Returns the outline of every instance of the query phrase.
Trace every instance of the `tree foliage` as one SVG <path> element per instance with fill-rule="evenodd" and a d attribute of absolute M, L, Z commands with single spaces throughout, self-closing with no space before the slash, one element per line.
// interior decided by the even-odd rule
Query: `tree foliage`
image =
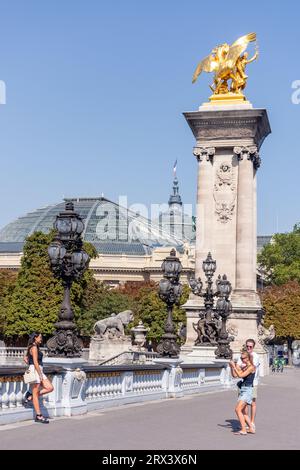
<path fill-rule="evenodd" d="M 17 272 L 10 270 L 4 269 L 0 269 L 0 335 L 3 336 L 6 326 L 6 312 L 9 305 L 9 301 L 8 300 L 12 293 L 16 284 L 17 278 Z"/>
<path fill-rule="evenodd" d="M 291 280 L 295 280 L 300 282 L 300 223 L 294 226 L 292 233 L 275 234 L 272 240 L 272 242 L 265 246 L 262 251 L 258 256 L 258 261 L 266 274 L 266 278 L 269 283 L 280 285 L 284 284 Z"/>
<path fill-rule="evenodd" d="M 20 270 L 18 274 L 7 272 L 0 272 L 0 332 L 11 342 L 16 343 L 19 337 L 25 337 L 33 331 L 39 331 L 47 337 L 53 333 L 63 297 L 63 288 L 61 282 L 53 276 L 50 266 L 47 249 L 55 235 L 54 231 L 48 234 L 36 232 L 27 238 L 24 247 Z M 99 320 L 124 310 L 131 309 L 134 314 L 134 322 L 128 327 L 127 332 L 141 320 L 149 330 L 148 339 L 152 340 L 153 344 L 157 344 L 163 333 L 167 313 L 165 304 L 159 299 L 157 283 L 151 282 L 140 283 L 130 282 L 117 289 L 112 289 L 108 286 L 96 280 L 91 270 L 87 269 L 81 280 L 73 283 L 71 291 L 71 300 L 76 324 L 81 335 L 86 336 L 93 334 L 93 325 Z M 173 315 L 177 332 L 185 320 L 185 311 L 175 305 Z M 84 243 L 84 248 L 92 259 L 98 255 L 95 249 L 90 243 Z M 188 296 L 189 288 L 184 285 L 184 291 L 180 301 L 181 305 L 186 302 Z"/>
<path fill-rule="evenodd" d="M 135 325 L 141 320 L 145 326 L 149 328 L 147 336 L 148 340 L 151 340 L 153 344 L 157 344 L 164 332 L 164 326 L 167 316 L 167 311 L 165 303 L 158 296 L 158 285 L 151 285 L 141 289 L 135 299 L 134 305 L 135 317 Z M 189 292 L 188 285 L 183 285 L 183 293 L 180 300 L 180 305 L 174 307 L 173 314 L 173 319 L 176 332 L 180 329 L 180 326 L 186 322 L 185 311 L 180 306 L 183 305 L 187 300 Z"/>
<path fill-rule="evenodd" d="M 60 307 L 63 297 L 63 288 L 60 280 L 54 278 L 50 266 L 47 249 L 54 237 L 54 230 L 48 234 L 40 232 L 36 232 L 27 238 L 24 245 L 23 254 L 21 261 L 21 266 L 14 289 L 7 297 L 6 295 L 8 306 L 5 313 L 5 322 L 4 334 L 8 337 L 12 337 L 23 336 L 29 334 L 33 331 L 39 331 L 45 335 L 50 335 L 54 330 L 54 324 L 57 320 Z M 87 269 L 82 280 L 73 284 L 71 291 L 71 299 L 75 317 L 77 320 L 80 316 L 82 307 L 84 292 L 91 279 L 92 275 Z M 94 247 L 89 244 L 84 244 L 84 248 L 89 254 L 93 258 L 96 254 Z"/>
<path fill-rule="evenodd" d="M 149 328 L 147 338 L 153 342 L 153 344 L 157 344 L 164 331 L 164 325 L 167 315 L 166 305 L 159 299 L 158 292 L 158 286 L 153 282 L 147 282 L 143 283 L 135 282 L 129 282 L 117 289 L 112 289 L 105 285 L 94 280 L 84 294 L 85 302 L 84 310 L 78 322 L 82 335 L 91 335 L 93 332 L 93 326 L 95 322 L 112 314 L 129 309 L 133 311 L 134 315 L 134 320 L 132 324 L 128 325 L 127 332 L 128 334 L 131 327 L 138 324 L 141 319 L 145 326 Z M 177 332 L 181 325 L 185 323 L 185 311 L 179 307 L 175 307 L 173 314 L 174 321 Z M 184 291 L 180 301 L 181 305 L 186 302 L 188 296 L 189 288 L 184 285 Z"/>
<path fill-rule="evenodd" d="M 275 328 L 276 338 L 280 340 L 285 340 L 288 342 L 289 350 L 291 349 L 291 344 L 294 339 L 300 339 L 300 284 L 296 281 L 290 281 L 284 285 L 267 287 L 261 294 L 261 299 L 266 313 L 265 320 L 265 324 L 268 328 L 272 323 Z"/>
<path fill-rule="evenodd" d="M 77 324 L 81 334 L 84 336 L 90 336 L 93 332 L 93 325 L 99 320 L 109 316 L 113 313 L 118 313 L 124 310 L 131 309 L 132 305 L 131 299 L 125 294 L 117 290 L 109 288 L 110 287 L 98 281 L 93 278 L 87 287 L 83 295 L 82 304 L 82 311 L 81 316 L 77 319 Z"/>

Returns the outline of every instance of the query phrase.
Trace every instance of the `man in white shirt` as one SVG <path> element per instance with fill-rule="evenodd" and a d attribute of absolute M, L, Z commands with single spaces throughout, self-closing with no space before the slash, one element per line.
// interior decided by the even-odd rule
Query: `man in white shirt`
<path fill-rule="evenodd" d="M 258 355 L 254 350 L 255 344 L 256 344 L 254 340 L 250 338 L 246 340 L 246 346 L 247 352 L 251 354 L 252 358 L 253 364 L 256 368 L 255 377 L 254 376 L 253 387 L 253 394 L 251 408 L 251 425 L 254 430 L 255 430 L 255 424 L 256 408 L 257 392 L 259 377 L 259 370 L 260 360 Z M 241 367 L 242 369 L 243 364 L 241 360 L 239 359 L 237 363 L 239 367 Z"/>

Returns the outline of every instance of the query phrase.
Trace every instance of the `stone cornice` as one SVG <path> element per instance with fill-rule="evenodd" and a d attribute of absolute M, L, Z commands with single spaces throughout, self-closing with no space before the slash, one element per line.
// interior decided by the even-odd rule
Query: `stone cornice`
<path fill-rule="evenodd" d="M 122 273 L 162 273 L 162 271 L 161 267 L 143 267 L 139 268 L 129 267 L 90 267 L 90 268 L 93 272 L 100 273 L 110 273 L 115 272 Z M 195 269 L 192 267 L 183 267 L 181 272 L 184 273 L 194 273 Z"/>
<path fill-rule="evenodd" d="M 222 140 L 227 142 L 226 146 L 230 146 L 230 140 L 236 141 L 248 139 L 255 143 L 259 149 L 265 138 L 271 131 L 267 114 L 266 109 L 225 110 L 224 108 L 216 111 L 200 111 L 183 113 L 200 147 L 202 143 L 209 146 L 210 141 L 215 141 Z"/>

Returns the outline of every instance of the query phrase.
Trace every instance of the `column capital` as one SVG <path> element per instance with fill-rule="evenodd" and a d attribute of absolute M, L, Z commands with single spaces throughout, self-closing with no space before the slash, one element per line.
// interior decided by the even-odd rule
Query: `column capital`
<path fill-rule="evenodd" d="M 255 169 L 255 170 L 259 168 L 261 163 L 261 161 L 258 150 L 256 145 L 252 145 L 254 146 L 248 146 L 234 147 L 233 151 L 237 156 L 238 160 L 242 160 L 247 157 L 247 160 L 251 160 Z"/>
<path fill-rule="evenodd" d="M 194 147 L 193 152 L 194 156 L 196 157 L 198 162 L 200 162 L 204 160 L 204 159 L 207 161 L 212 161 L 213 158 L 215 154 L 215 148 L 213 147 Z"/>

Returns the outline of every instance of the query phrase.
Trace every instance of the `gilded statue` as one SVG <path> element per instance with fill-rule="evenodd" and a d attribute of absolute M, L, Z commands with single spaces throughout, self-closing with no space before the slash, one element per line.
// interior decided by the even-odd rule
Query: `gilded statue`
<path fill-rule="evenodd" d="M 256 42 L 256 33 L 250 33 L 239 38 L 231 45 L 224 43 L 214 48 L 211 53 L 198 64 L 192 79 L 192 83 L 195 82 L 202 71 L 210 73 L 211 72 L 215 73 L 213 84 L 209 86 L 213 92 L 213 96 L 218 95 L 231 94 L 240 95 L 244 96 L 242 92 L 246 86 L 248 76 L 245 74 L 246 65 L 258 58 L 258 54 L 257 43 L 255 53 L 252 58 L 248 59 L 248 54 L 246 50 L 250 42 Z M 229 80 L 232 80 L 229 86 Z"/>

